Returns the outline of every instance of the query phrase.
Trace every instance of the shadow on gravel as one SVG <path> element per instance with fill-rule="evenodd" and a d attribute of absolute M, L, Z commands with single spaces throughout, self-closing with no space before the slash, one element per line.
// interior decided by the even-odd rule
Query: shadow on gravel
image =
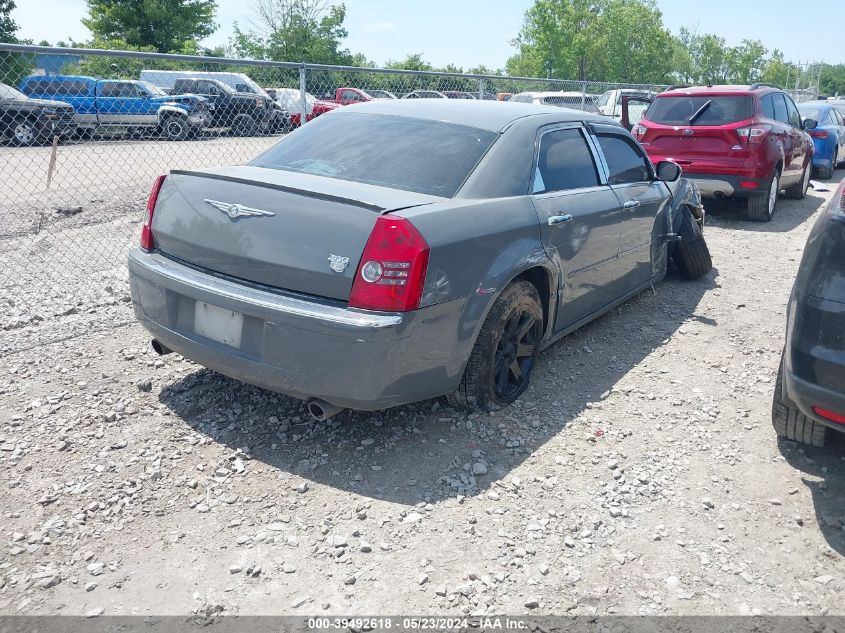
<path fill-rule="evenodd" d="M 745 207 L 744 202 L 729 200 L 706 200 L 707 222 L 721 227 L 752 232 L 775 233 L 792 231 L 806 221 L 826 202 L 824 198 L 809 195 L 804 199 L 799 201 L 780 198 L 773 219 L 769 222 L 753 222 L 745 219 Z M 837 185 L 831 184 L 831 190 Z"/>
<path fill-rule="evenodd" d="M 287 472 L 327 486 L 378 499 L 406 504 L 441 501 L 460 495 L 477 494 L 504 477 L 608 392 L 623 376 L 672 336 L 681 325 L 694 319 L 707 326 L 715 326 L 717 321 L 695 310 L 706 291 L 719 287 L 716 268 L 707 277 L 691 283 L 672 273 L 658 285 L 562 340 L 542 354 L 528 391 L 512 406 L 497 413 L 474 416 L 453 409 L 441 398 L 374 413 L 346 411 L 324 423 L 311 422 L 303 402 L 235 381 L 203 368 L 163 388 L 158 400 L 193 429 L 233 449 L 248 447 L 252 457 L 277 469 L 283 480 Z M 470 466 L 484 461 L 488 472 L 473 475 Z"/>
<path fill-rule="evenodd" d="M 829 432 L 827 446 L 823 449 L 806 446 L 778 437 L 778 447 L 782 455 L 790 465 L 809 476 L 801 478 L 803 482 L 811 491 L 817 522 L 829 546 L 841 555 L 845 557 L 845 504 L 842 499 L 845 494 L 845 434 L 841 433 Z"/>

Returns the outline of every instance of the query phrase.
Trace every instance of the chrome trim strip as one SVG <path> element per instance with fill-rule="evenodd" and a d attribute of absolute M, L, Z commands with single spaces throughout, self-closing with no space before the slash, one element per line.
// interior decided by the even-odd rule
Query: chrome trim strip
<path fill-rule="evenodd" d="M 128 258 L 130 270 L 143 276 L 143 271 L 147 270 L 178 283 L 199 290 L 221 295 L 231 300 L 245 303 L 295 316 L 305 317 L 358 328 L 386 328 L 400 324 L 403 316 L 396 314 L 369 314 L 338 307 L 317 304 L 300 299 L 278 295 L 199 272 L 175 262 L 161 255 L 153 253 L 146 253 L 137 248 L 130 251 Z"/>

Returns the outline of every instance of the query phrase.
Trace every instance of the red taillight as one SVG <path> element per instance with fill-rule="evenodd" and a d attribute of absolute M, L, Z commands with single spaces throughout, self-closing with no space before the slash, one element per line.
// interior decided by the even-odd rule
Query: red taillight
<path fill-rule="evenodd" d="M 748 189 L 755 189 L 758 187 L 758 183 L 753 181 L 740 181 L 739 185 L 743 188 Z"/>
<path fill-rule="evenodd" d="M 845 415 L 842 415 L 817 406 L 812 407 L 813 412 L 821 417 L 834 422 L 841 424 L 845 424 Z"/>
<path fill-rule="evenodd" d="M 351 291 L 349 302 L 350 307 L 370 310 L 391 311 L 410 311 L 418 308 L 422 294 L 429 257 L 429 247 L 425 240 L 408 219 L 386 215 L 378 218 L 364 249 Z"/>
<path fill-rule="evenodd" d="M 740 140 L 750 143 L 759 143 L 763 141 L 768 133 L 771 129 L 771 126 L 765 125 L 755 125 L 753 126 L 740 128 L 736 129 L 736 133 Z"/>
<path fill-rule="evenodd" d="M 140 245 L 143 250 L 148 251 L 152 251 L 155 246 L 154 239 L 151 226 L 152 226 L 153 217 L 158 196 L 162 185 L 167 175 L 159 175 L 156 179 L 152 187 L 147 203 L 145 216 L 141 234 Z"/>
<path fill-rule="evenodd" d="M 811 137 L 821 139 L 827 139 L 830 133 L 826 130 L 819 130 L 813 129 L 808 132 Z"/>
<path fill-rule="evenodd" d="M 644 125 L 640 124 L 635 124 L 632 129 L 632 133 L 637 140 L 641 140 L 645 135 L 648 129 Z"/>

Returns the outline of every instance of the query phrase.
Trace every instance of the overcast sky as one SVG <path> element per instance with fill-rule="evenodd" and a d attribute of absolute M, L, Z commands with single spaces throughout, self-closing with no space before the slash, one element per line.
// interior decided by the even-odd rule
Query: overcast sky
<path fill-rule="evenodd" d="M 502 68 L 514 51 L 509 43 L 519 30 L 525 10 L 532 4 L 531 0 L 345 0 L 349 36 L 343 44 L 352 51 L 361 53 L 380 64 L 389 59 L 403 59 L 408 53 L 422 53 L 425 59 L 437 66 L 454 63 L 465 68 L 483 64 L 493 69 Z M 675 34 L 681 26 L 721 35 L 730 44 L 738 44 L 743 38 L 760 39 L 768 49 L 779 48 L 793 61 L 825 61 L 829 63 L 845 63 L 845 37 L 842 24 L 845 20 L 841 0 L 813 3 L 813 11 L 804 11 L 804 5 L 791 0 L 710 0 L 698 3 L 687 0 L 657 0 L 667 27 Z M 21 28 L 19 36 L 37 41 L 86 40 L 91 35 L 80 22 L 86 7 L 85 0 L 17 0 L 18 8 L 11 14 Z M 251 14 L 251 0 L 219 0 L 218 31 L 204 42 L 208 45 L 227 44 L 234 20 L 247 27 Z M 826 5 L 830 18 L 838 14 L 838 19 L 819 19 Z"/>

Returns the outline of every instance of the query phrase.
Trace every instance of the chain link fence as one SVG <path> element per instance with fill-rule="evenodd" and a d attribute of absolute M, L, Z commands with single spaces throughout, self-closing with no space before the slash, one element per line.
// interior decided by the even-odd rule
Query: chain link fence
<path fill-rule="evenodd" d="M 639 86 L 572 81 L 344 67 L 112 51 L 0 44 L 0 281 L 0 354 L 131 321 L 125 264 L 127 250 L 137 241 L 146 198 L 154 177 L 171 169 L 205 168 L 247 162 L 295 128 L 332 109 L 372 98 L 453 98 L 532 101 L 598 112 L 603 95 L 620 88 L 651 95 L 665 86 Z"/>

